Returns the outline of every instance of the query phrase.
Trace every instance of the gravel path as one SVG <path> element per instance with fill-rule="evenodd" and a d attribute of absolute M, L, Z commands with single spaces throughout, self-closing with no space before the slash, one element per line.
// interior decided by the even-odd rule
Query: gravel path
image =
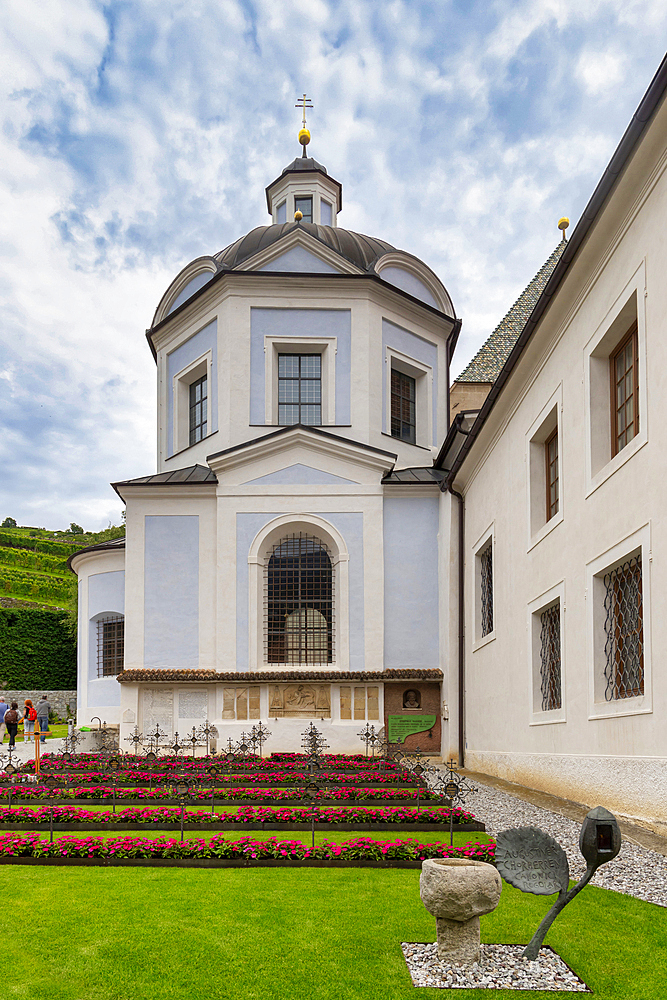
<path fill-rule="evenodd" d="M 492 836 L 506 829 L 524 826 L 536 826 L 556 839 L 564 849 L 568 858 L 571 878 L 577 880 L 585 873 L 585 863 L 579 851 L 578 842 L 581 825 L 556 813 L 524 801 L 513 795 L 475 781 L 477 791 L 466 799 L 465 805 L 480 821 L 485 823 L 487 832 Z M 639 899 L 667 907 L 667 857 L 625 841 L 617 858 L 600 868 L 592 879 L 591 884 L 634 896 Z"/>
<path fill-rule="evenodd" d="M 586 992 L 590 992 L 587 987 L 567 966 L 551 948 L 542 947 L 536 961 L 526 961 L 521 956 L 523 945 L 481 944 L 481 962 L 473 964 L 470 968 L 438 961 L 437 944 L 403 943 L 402 948 L 414 986 L 456 989 L 473 989 L 478 988 Z"/>

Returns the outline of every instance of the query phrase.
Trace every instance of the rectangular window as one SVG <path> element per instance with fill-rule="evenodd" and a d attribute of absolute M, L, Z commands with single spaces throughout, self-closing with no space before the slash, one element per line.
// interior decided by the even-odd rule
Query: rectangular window
<path fill-rule="evenodd" d="M 611 356 L 610 363 L 612 418 L 612 457 L 619 453 L 639 432 L 639 409 L 638 405 L 639 389 L 638 356 L 638 335 L 637 324 L 634 325 Z"/>
<path fill-rule="evenodd" d="M 102 619 L 97 622 L 98 648 L 98 667 L 97 671 L 98 677 L 105 676 L 114 676 L 122 672 L 124 659 L 124 617 L 115 616 Z"/>
<path fill-rule="evenodd" d="M 203 376 L 190 385 L 189 414 L 189 445 L 195 444 L 207 436 L 207 376 Z"/>
<path fill-rule="evenodd" d="M 304 424 L 309 425 L 321 425 L 321 354 L 300 355 L 296 354 L 279 354 L 278 359 L 278 421 L 280 425 Z"/>
<path fill-rule="evenodd" d="M 391 374 L 391 436 L 415 444 L 416 438 L 415 379 L 393 368 Z"/>
<path fill-rule="evenodd" d="M 542 711 L 553 711 L 562 707 L 561 672 L 560 602 L 544 610 L 540 615 L 540 682 Z"/>
<path fill-rule="evenodd" d="M 306 197 L 295 197 L 295 212 L 300 211 L 303 216 L 302 222 L 313 223 L 312 206 L 312 196 Z"/>
<path fill-rule="evenodd" d="M 557 428 L 545 443 L 546 483 L 546 520 L 548 521 L 559 512 L 559 484 L 558 461 L 558 432 Z"/>
<path fill-rule="evenodd" d="M 642 560 L 640 552 L 603 576 L 604 598 L 605 663 L 604 668 L 605 700 L 610 701 L 641 696 L 644 692 L 644 651 L 642 573 Z"/>
<path fill-rule="evenodd" d="M 492 539 L 488 541 L 488 545 L 479 553 L 480 569 L 480 610 L 481 638 L 493 632 L 494 626 L 493 591 Z"/>

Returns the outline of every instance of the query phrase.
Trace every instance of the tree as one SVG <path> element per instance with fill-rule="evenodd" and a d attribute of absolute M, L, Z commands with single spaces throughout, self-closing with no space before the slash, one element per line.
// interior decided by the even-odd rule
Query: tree
<path fill-rule="evenodd" d="M 72 534 L 76 535 L 80 534 L 84 534 L 84 528 L 74 522 L 70 523 L 69 532 Z"/>
<path fill-rule="evenodd" d="M 5 528 L 13 528 L 17 527 L 17 521 L 13 518 L 8 516 L 5 519 L 0 526 L 0 527 Z"/>

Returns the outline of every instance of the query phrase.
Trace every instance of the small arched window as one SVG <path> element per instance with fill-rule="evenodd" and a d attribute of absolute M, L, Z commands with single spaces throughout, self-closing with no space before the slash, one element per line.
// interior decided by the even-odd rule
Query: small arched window
<path fill-rule="evenodd" d="M 265 612 L 265 646 L 266 662 L 273 663 L 321 664 L 333 662 L 333 567 L 327 547 L 318 539 L 307 534 L 300 533 L 285 537 L 273 546 L 266 568 Z"/>
<path fill-rule="evenodd" d="M 124 616 L 113 614 L 97 619 L 97 677 L 117 675 L 124 670 Z"/>

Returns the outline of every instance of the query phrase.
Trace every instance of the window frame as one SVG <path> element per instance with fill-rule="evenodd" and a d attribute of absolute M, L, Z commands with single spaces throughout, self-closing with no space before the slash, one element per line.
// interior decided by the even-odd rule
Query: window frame
<path fill-rule="evenodd" d="M 566 617 L 565 582 L 562 580 L 538 596 L 527 605 L 528 664 L 530 699 L 529 726 L 537 726 L 567 723 L 566 678 L 566 637 L 565 633 Z M 560 681 L 561 707 L 547 710 L 542 709 L 541 616 L 556 605 L 559 607 L 560 645 Z"/>
<path fill-rule="evenodd" d="M 306 218 L 306 213 L 302 212 L 304 218 L 300 221 L 313 224 L 314 220 L 314 200 L 312 194 L 298 194 L 294 193 L 294 215 L 297 211 L 303 211 L 298 206 L 298 202 L 303 202 L 310 201 L 310 213 L 309 211 L 310 218 Z"/>
<path fill-rule="evenodd" d="M 391 368 L 391 385 L 390 414 L 391 424 L 390 431 L 391 437 L 409 444 L 416 444 L 417 412 L 417 379 L 395 367 Z M 404 420 L 402 415 L 398 420 L 401 426 L 400 431 L 405 424 L 410 430 L 409 438 L 404 437 L 402 433 L 394 433 L 394 402 L 396 398 L 402 414 L 406 401 L 411 408 L 412 422 Z M 394 391 L 395 378 L 398 382 L 399 392 Z M 404 389 L 410 390 L 411 398 L 405 396 Z"/>
<path fill-rule="evenodd" d="M 612 459 L 631 443 L 640 433 L 639 380 L 638 332 L 638 325 L 636 319 L 630 328 L 609 356 L 610 395 L 611 455 Z M 618 425 L 619 409 L 617 401 L 617 394 L 618 380 L 616 372 L 616 363 L 618 358 L 631 342 L 632 346 L 632 394 L 634 415 L 633 420 L 633 435 L 625 444 L 619 447 L 618 441 L 619 435 Z M 623 405 L 627 406 L 627 397 Z"/>
<path fill-rule="evenodd" d="M 299 353 L 278 351 L 278 425 L 282 427 L 300 424 L 304 426 L 322 426 L 323 397 L 322 382 L 322 354 L 317 351 L 300 352 Z M 294 382 L 298 382 L 298 389 L 299 401 L 286 403 L 280 401 L 280 392 L 281 382 Z M 301 383 L 319 383 L 319 402 L 301 402 Z M 285 376 L 280 374 L 280 358 L 299 358 L 299 372 L 296 378 L 292 376 Z M 304 358 L 319 358 L 319 377 L 315 378 L 302 375 L 302 363 Z M 283 423 L 280 418 L 280 406 L 298 406 L 299 412 L 299 419 L 295 422 Z M 318 406 L 320 411 L 320 418 L 318 422 L 306 423 L 302 421 L 302 411 L 304 406 Z"/>
<path fill-rule="evenodd" d="M 415 443 L 402 442 L 411 446 L 432 451 L 433 429 L 433 371 L 432 367 L 405 354 L 387 345 L 385 356 L 385 396 L 383 422 L 383 432 L 395 442 L 399 442 L 403 439 L 391 436 L 391 371 L 396 370 L 415 379 Z"/>
<path fill-rule="evenodd" d="M 311 532 L 289 531 L 273 542 L 264 559 L 264 627 L 263 631 L 264 663 L 273 666 L 277 664 L 303 667 L 328 666 L 335 661 L 336 616 L 334 564 L 327 543 Z M 277 550 L 298 540 L 299 552 L 278 554 L 283 559 L 298 559 L 298 567 L 285 566 L 278 569 L 278 573 L 287 577 L 285 581 L 272 579 L 272 561 L 277 557 Z M 294 642 L 290 645 L 289 619 L 306 612 L 306 627 L 292 630 L 298 637 L 296 652 L 298 656 L 294 658 Z M 307 625 L 309 611 L 319 614 L 325 624 L 326 651 L 321 645 L 321 628 Z M 271 623 L 281 619 L 281 611 L 290 606 L 292 610 L 285 614 L 282 626 L 278 631 Z M 310 566 L 307 557 L 310 552 L 315 556 L 316 548 L 320 549 L 326 560 L 314 558 Z M 324 576 L 325 593 L 321 594 L 322 582 L 318 579 L 317 596 L 314 592 L 316 578 Z M 282 657 L 272 652 L 276 647 L 283 653 Z M 298 580 L 290 582 L 289 577 L 298 574 Z M 304 648 L 306 659 L 301 658 Z M 305 584 L 306 594 L 301 596 Z"/>
<path fill-rule="evenodd" d="M 208 436 L 208 373 L 206 372 L 194 381 L 189 384 L 189 448 L 198 443 Z M 206 390 L 206 395 L 197 400 L 193 403 L 193 390 L 205 382 Z M 195 422 L 193 425 L 193 409 L 196 412 L 198 406 L 202 407 L 200 414 L 206 412 L 204 417 L 198 424 L 195 417 Z M 203 428 L 204 432 L 197 439 L 196 432 L 198 428 Z M 193 441 L 193 432 L 196 438 Z M 204 409 L 203 403 L 207 404 Z"/>
<path fill-rule="evenodd" d="M 295 426 L 293 425 L 279 425 L 278 420 L 278 354 L 321 354 L 321 424 L 316 426 L 335 425 L 336 376 L 335 365 L 338 337 L 290 337 L 271 335 L 265 335 L 264 340 L 265 372 L 265 424 L 272 426 Z"/>
<path fill-rule="evenodd" d="M 544 443 L 546 500 L 546 524 L 558 513 L 560 508 L 559 443 L 559 428 L 558 424 Z M 552 460 L 550 454 L 550 446 L 555 441 L 555 459 Z M 551 488 L 554 484 L 556 488 L 555 502 L 551 498 Z M 552 471 L 555 466 L 555 476 L 552 476 Z"/>
<path fill-rule="evenodd" d="M 124 628 L 125 620 L 124 615 L 117 613 L 110 613 L 96 619 L 97 653 L 97 678 L 117 677 L 124 669 Z M 105 669 L 105 646 L 107 642 L 104 636 L 105 628 L 111 624 L 115 625 L 118 634 L 118 625 L 122 626 L 120 638 L 116 633 L 114 642 L 115 646 L 114 664 L 112 669 Z M 121 648 L 120 659 L 120 665 L 118 665 L 118 644 Z"/>
<path fill-rule="evenodd" d="M 473 641 L 472 648 L 474 652 L 496 639 L 497 611 L 497 590 L 495 585 L 496 571 L 495 524 L 491 524 L 473 547 L 473 572 L 474 616 Z M 489 548 L 491 552 L 491 586 L 492 608 L 492 629 L 484 635 L 482 631 L 482 558 Z"/>
<path fill-rule="evenodd" d="M 651 555 L 651 521 L 587 563 L 587 649 L 589 681 L 589 720 L 593 720 L 652 713 L 652 651 L 651 628 L 652 606 Z M 605 589 L 604 578 L 606 574 L 623 564 L 637 554 L 641 554 L 642 572 L 642 610 L 644 682 L 644 694 L 607 701 L 605 695 L 607 680 L 605 676 L 606 658 L 605 649 L 607 638 L 605 627 L 606 612 L 604 607 Z"/>
<path fill-rule="evenodd" d="M 525 438 L 527 525 L 527 536 L 526 551 L 529 552 L 563 521 L 565 508 L 563 486 L 563 429 L 562 425 L 563 403 L 563 386 L 560 382 L 527 430 Z M 556 432 L 558 436 L 558 475 L 559 493 L 558 510 L 551 518 L 547 518 L 547 502 L 548 496 L 546 454 L 545 445 Z"/>
<path fill-rule="evenodd" d="M 181 452 L 197 445 L 216 432 L 211 429 L 213 416 L 212 403 L 212 386 L 213 370 L 212 353 L 209 349 L 173 376 L 172 396 L 173 400 L 173 453 L 170 458 Z M 204 376 L 207 378 L 207 434 L 194 444 L 190 444 L 190 386 Z"/>

